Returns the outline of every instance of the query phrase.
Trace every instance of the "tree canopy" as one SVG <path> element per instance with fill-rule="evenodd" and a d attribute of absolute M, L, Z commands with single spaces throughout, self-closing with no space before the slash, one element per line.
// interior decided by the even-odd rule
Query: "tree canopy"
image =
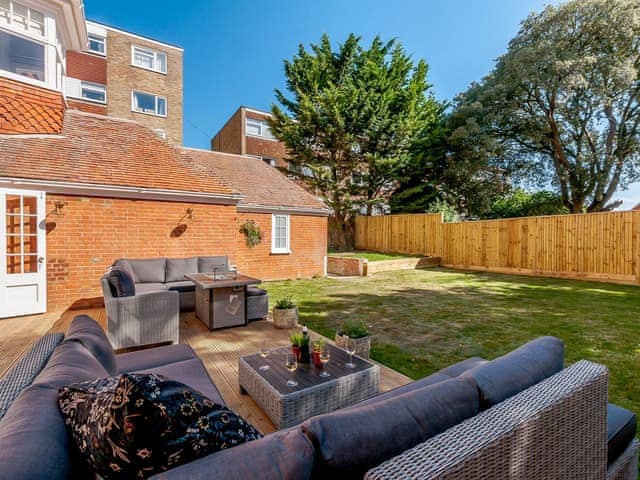
<path fill-rule="evenodd" d="M 515 179 L 557 188 L 563 204 L 572 212 L 609 210 L 616 207 L 615 192 L 640 178 L 640 3 L 636 0 L 575 0 L 556 6 L 550 6 L 526 19 L 504 55 L 499 58 L 492 72 L 457 98 L 453 114 L 455 127 L 451 134 L 461 151 L 467 151 L 466 162 L 475 159 L 497 171 L 509 172 Z"/>
<path fill-rule="evenodd" d="M 399 177 L 406 171 L 412 145 L 438 122 L 443 107 L 429 94 L 430 86 L 427 82 L 427 64 L 421 60 L 415 63 L 396 40 L 384 42 L 377 36 L 367 48 L 362 45 L 360 37 L 351 34 L 335 51 L 327 35 L 323 35 L 318 44 L 312 44 L 308 50 L 301 44 L 296 55 L 284 63 L 288 95 L 276 89 L 278 104 L 272 107 L 271 129 L 276 137 L 285 143 L 290 161 L 305 173 L 300 179 L 320 194 L 334 213 L 336 226 L 341 232 L 338 248 L 349 246 L 352 240 L 351 221 L 355 212 L 363 209 L 369 214 L 375 207 L 385 204 Z"/>

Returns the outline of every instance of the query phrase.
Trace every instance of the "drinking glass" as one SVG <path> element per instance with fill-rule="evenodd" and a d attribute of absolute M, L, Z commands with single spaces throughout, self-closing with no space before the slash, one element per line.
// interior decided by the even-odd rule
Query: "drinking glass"
<path fill-rule="evenodd" d="M 349 337 L 346 337 L 345 345 L 347 353 L 349 354 L 349 362 L 345 364 L 345 367 L 351 369 L 356 367 L 356 366 L 353 362 L 353 355 L 355 354 L 356 348 L 356 340 Z"/>
<path fill-rule="evenodd" d="M 329 363 L 330 359 L 330 351 L 328 345 L 325 344 L 321 350 L 319 358 L 322 365 L 322 372 L 318 375 L 321 377 L 325 378 L 331 376 L 326 370 L 327 364 Z"/>
<path fill-rule="evenodd" d="M 269 354 L 269 348 L 268 350 L 267 342 L 260 342 L 260 348 L 259 353 L 260 351 L 260 355 L 264 360 Z M 265 371 L 269 369 L 269 365 L 265 364 L 259 367 L 260 372 L 261 371 Z"/>
<path fill-rule="evenodd" d="M 290 371 L 292 375 L 291 379 L 287 381 L 286 385 L 289 387 L 294 387 L 298 385 L 298 382 L 295 380 L 294 373 L 296 370 L 298 365 L 296 356 L 292 353 L 286 353 L 286 368 Z"/>

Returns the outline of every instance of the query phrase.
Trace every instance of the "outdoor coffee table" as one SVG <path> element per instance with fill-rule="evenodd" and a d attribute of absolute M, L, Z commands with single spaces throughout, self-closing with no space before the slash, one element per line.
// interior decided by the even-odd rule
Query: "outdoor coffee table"
<path fill-rule="evenodd" d="M 290 388 L 285 384 L 293 376 L 285 367 L 285 355 L 292 350 L 290 346 L 273 349 L 265 359 L 257 353 L 239 358 L 239 377 L 240 391 L 250 395 L 279 429 L 298 424 L 312 416 L 333 411 L 369 398 L 378 394 L 379 378 L 379 366 L 354 355 L 353 360 L 356 367 L 351 370 L 345 367 L 349 357 L 345 351 L 330 344 L 331 360 L 325 368 L 332 376 L 325 378 L 319 376 L 320 371 L 313 365 L 300 365 L 293 375 L 298 385 Z M 270 365 L 268 370 L 260 371 L 259 366 Z"/>

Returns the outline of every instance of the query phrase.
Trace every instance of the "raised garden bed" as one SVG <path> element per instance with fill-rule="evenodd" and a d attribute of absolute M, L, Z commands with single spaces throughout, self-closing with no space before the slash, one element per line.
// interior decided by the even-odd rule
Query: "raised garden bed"
<path fill-rule="evenodd" d="M 327 273 L 342 276 L 366 276 L 370 274 L 386 271 L 403 270 L 422 268 L 436 267 L 440 265 L 440 257 L 410 257 L 401 255 L 385 254 L 380 254 L 368 252 L 349 252 L 351 253 L 329 254 L 327 262 Z"/>

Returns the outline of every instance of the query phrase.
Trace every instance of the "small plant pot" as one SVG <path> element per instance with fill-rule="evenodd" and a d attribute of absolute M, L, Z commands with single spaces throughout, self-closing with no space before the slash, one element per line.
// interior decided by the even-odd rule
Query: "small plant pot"
<path fill-rule="evenodd" d="M 300 362 L 301 355 L 301 351 L 299 346 L 294 346 L 296 345 L 292 346 L 292 350 L 293 354 L 298 362 Z"/>
<path fill-rule="evenodd" d="M 371 336 L 361 337 L 362 338 L 353 339 L 356 343 L 355 355 L 368 359 L 370 355 L 371 343 Z M 343 349 L 346 349 L 346 343 L 348 336 L 336 334 L 335 339 L 335 345 Z"/>
<path fill-rule="evenodd" d="M 313 352 L 312 353 L 312 360 L 315 367 L 320 368 L 322 367 L 322 364 L 320 360 L 320 352 L 315 351 Z"/>
<path fill-rule="evenodd" d="M 273 308 L 273 323 L 275 328 L 279 328 L 286 329 L 296 327 L 298 324 L 298 311 L 297 307 L 290 309 L 283 309 Z"/>

